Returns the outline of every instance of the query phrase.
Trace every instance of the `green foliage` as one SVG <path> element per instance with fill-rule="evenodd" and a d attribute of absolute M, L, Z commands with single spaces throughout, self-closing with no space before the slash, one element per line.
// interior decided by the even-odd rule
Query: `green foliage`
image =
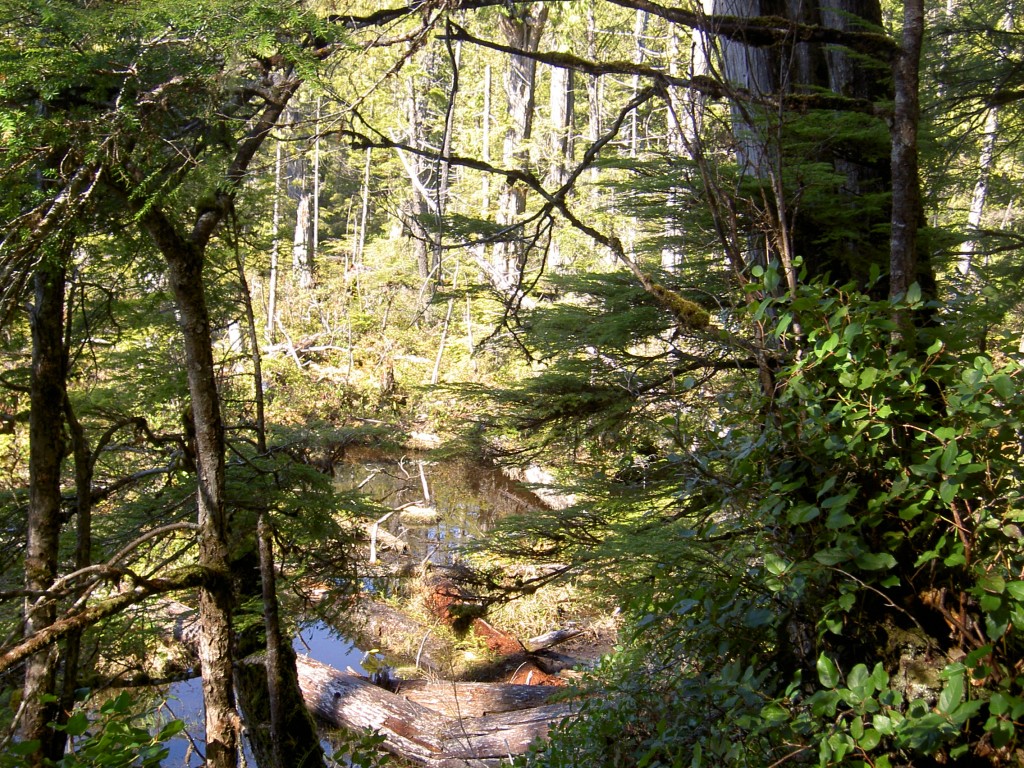
<path fill-rule="evenodd" d="M 790 297 L 755 300 L 738 320 L 771 329 L 767 352 L 776 359 L 773 396 L 722 398 L 714 418 L 718 435 L 670 447 L 663 441 L 639 483 L 614 482 L 604 504 L 596 491 L 586 500 L 591 516 L 604 522 L 555 554 L 569 554 L 597 580 L 609 580 L 631 611 L 630 652 L 596 673 L 610 694 L 586 705 L 583 716 L 528 759 L 535 765 L 765 765 L 791 757 L 828 765 L 909 765 L 926 756 L 1012 760 L 1019 748 L 1015 723 L 1024 710 L 1024 681 L 1019 668 L 1024 603 L 1020 436 L 1024 431 L 1023 371 L 1011 355 L 981 354 L 960 344 L 965 316 L 923 305 L 915 289 L 903 304 L 873 300 L 853 291 L 810 285 Z M 911 344 L 895 344 L 896 314 L 930 316 Z M 571 523 L 553 527 L 539 522 L 530 533 L 557 543 L 573 536 Z"/>
<path fill-rule="evenodd" d="M 184 721 L 172 719 L 152 734 L 148 721 L 148 714 L 140 713 L 136 700 L 126 691 L 103 703 L 95 713 L 77 708 L 65 724 L 55 727 L 67 735 L 70 743 L 67 754 L 53 764 L 54 768 L 158 768 L 169 753 L 165 743 L 184 730 Z M 10 745 L 0 756 L 0 766 L 14 768 L 24 765 L 25 758 L 37 748 L 36 742 L 17 742 Z"/>
<path fill-rule="evenodd" d="M 368 729 L 361 733 L 346 731 L 337 731 L 332 734 L 331 742 L 335 750 L 330 759 L 333 765 L 348 766 L 355 768 L 385 768 L 393 764 L 392 759 L 379 748 L 385 742 L 385 737 L 377 732 Z"/>

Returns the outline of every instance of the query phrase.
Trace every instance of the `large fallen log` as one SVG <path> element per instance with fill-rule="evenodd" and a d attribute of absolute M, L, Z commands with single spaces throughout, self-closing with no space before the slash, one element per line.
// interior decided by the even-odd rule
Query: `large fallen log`
<path fill-rule="evenodd" d="M 301 655 L 297 662 L 300 684 L 305 702 L 313 713 L 330 725 L 357 730 L 374 729 L 384 737 L 383 748 L 415 764 L 435 768 L 461 768 L 471 766 L 496 766 L 511 756 L 523 754 L 534 740 L 546 737 L 551 726 L 574 714 L 575 706 L 571 703 L 546 704 L 529 708 L 475 716 L 452 717 L 375 685 L 354 674 L 342 672 Z M 505 696 L 506 692 L 495 692 L 495 699 Z M 515 700 L 517 694 L 512 692 L 508 697 Z"/>
<path fill-rule="evenodd" d="M 450 717 L 478 717 L 496 713 L 520 710 L 548 704 L 557 690 L 549 686 L 517 685 L 494 683 L 439 681 L 417 679 L 397 681 L 395 693 L 407 699 Z"/>

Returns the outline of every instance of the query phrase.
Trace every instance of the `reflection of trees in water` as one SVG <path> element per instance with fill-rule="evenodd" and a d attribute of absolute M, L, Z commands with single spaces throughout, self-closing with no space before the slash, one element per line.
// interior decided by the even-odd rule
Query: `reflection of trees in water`
<path fill-rule="evenodd" d="M 452 560 L 450 549 L 465 541 L 484 537 L 498 521 L 507 515 L 520 514 L 538 506 L 539 502 L 530 492 L 511 481 L 495 469 L 464 461 L 445 461 L 441 462 L 424 462 L 423 469 L 430 492 L 430 501 L 438 513 L 437 521 L 428 525 L 413 525 L 396 515 L 386 521 L 388 531 L 408 541 L 413 559 L 430 558 L 436 562 Z M 358 489 L 378 503 L 394 509 L 413 503 L 422 503 L 424 498 L 419 472 L 419 459 L 405 457 L 391 460 L 379 459 L 346 463 L 336 468 L 335 475 L 339 488 L 346 491 Z"/>

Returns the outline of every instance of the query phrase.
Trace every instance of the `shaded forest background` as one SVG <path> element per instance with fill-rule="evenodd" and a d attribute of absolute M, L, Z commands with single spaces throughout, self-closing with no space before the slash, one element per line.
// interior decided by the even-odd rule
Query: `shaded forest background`
<path fill-rule="evenodd" d="M 197 604 L 209 766 L 235 766 L 239 752 L 233 667 L 247 641 L 268 650 L 268 677 L 294 690 L 294 662 L 281 646 L 269 549 L 298 577 L 349 574 L 339 505 L 325 471 L 355 441 L 400 446 L 413 434 L 441 434 L 447 449 L 509 466 L 544 465 L 574 505 L 505 521 L 484 545 L 492 562 L 557 565 L 524 592 L 569 579 L 615 603 L 626 617 L 619 650 L 587 678 L 581 713 L 521 761 L 533 765 L 1014 765 L 1022 761 L 1024 578 L 1021 491 L 1020 102 L 1024 94 L 1019 20 L 1006 3 L 722 0 L 678 7 L 646 0 L 416 3 L 387 9 L 356 3 L 89 3 L 0 0 L 0 183 L 1 457 L 4 645 L 0 649 L 11 765 L 81 764 L 66 747 L 88 737 L 80 688 L 102 687 L 133 654 L 134 606 L 172 594 Z"/>

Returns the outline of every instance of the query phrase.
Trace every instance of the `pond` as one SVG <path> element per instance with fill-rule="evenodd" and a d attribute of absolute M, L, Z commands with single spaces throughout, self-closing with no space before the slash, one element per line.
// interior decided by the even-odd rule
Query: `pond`
<path fill-rule="evenodd" d="M 358 490 L 382 505 L 396 511 L 381 524 L 390 533 L 404 540 L 409 545 L 411 561 L 418 563 L 427 561 L 441 565 L 452 564 L 459 546 L 468 541 L 484 537 L 497 521 L 508 515 L 523 513 L 542 504 L 537 497 L 502 474 L 499 470 L 466 461 L 428 461 L 414 456 L 398 458 L 365 456 L 361 460 L 343 463 L 334 467 L 336 487 L 342 491 Z"/>
<path fill-rule="evenodd" d="M 358 490 L 381 505 L 395 511 L 381 526 L 408 544 L 412 561 L 451 565 L 461 544 L 485 536 L 497 520 L 507 515 L 525 512 L 541 503 L 530 492 L 506 478 L 499 471 L 464 461 L 429 462 L 419 457 L 398 458 L 367 454 L 334 467 L 336 487 L 342 491 Z M 169 743 L 170 754 L 163 764 L 175 768 L 196 768 L 202 765 L 203 727 L 202 681 L 194 679 L 170 685 L 162 712 L 167 719 L 180 718 L 186 722 L 186 732 Z M 336 630 L 320 620 L 302 625 L 293 643 L 295 651 L 342 670 L 350 668 L 361 674 L 372 672 L 380 664 L 380 657 L 367 655 L 372 649 L 360 649 Z M 256 765 L 251 755 L 246 755 L 248 765 Z M 404 514 L 411 508 L 418 510 L 416 515 Z"/>

